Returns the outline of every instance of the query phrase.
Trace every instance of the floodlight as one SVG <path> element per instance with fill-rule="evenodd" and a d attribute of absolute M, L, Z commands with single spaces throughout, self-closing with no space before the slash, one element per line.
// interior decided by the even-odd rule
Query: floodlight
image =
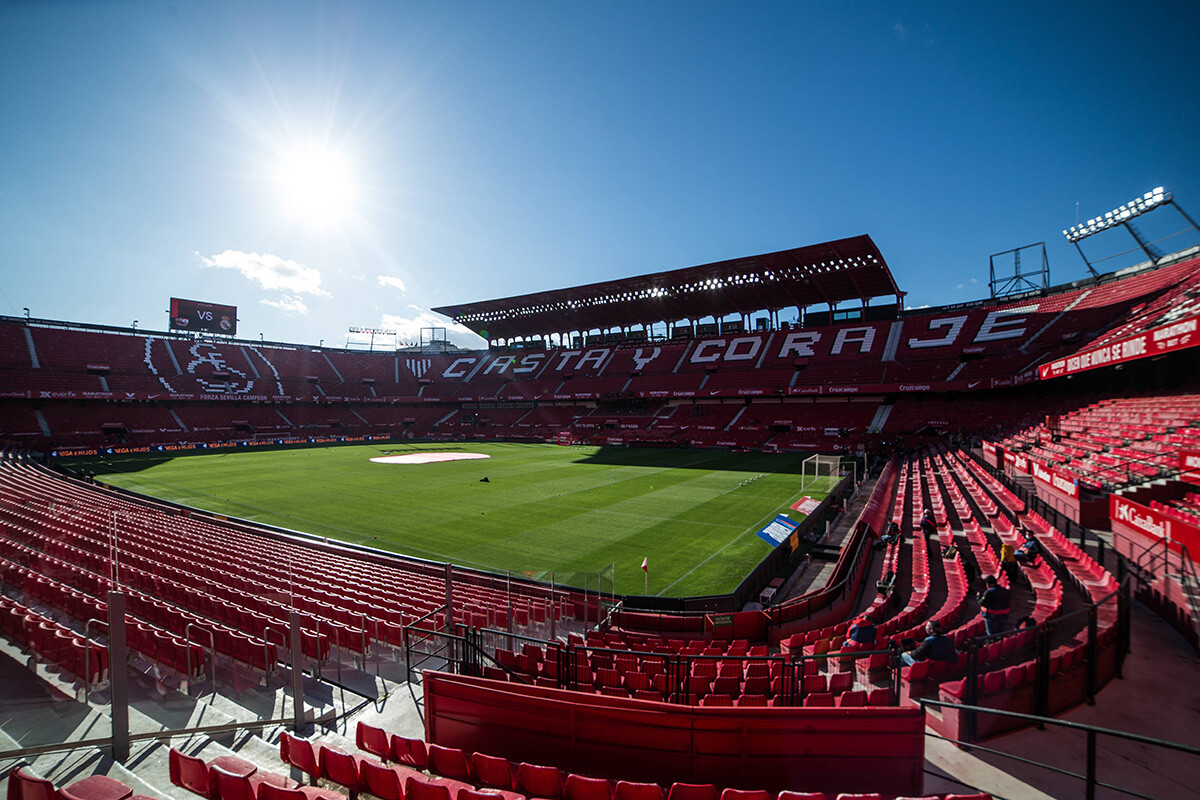
<path fill-rule="evenodd" d="M 1069 241 L 1077 244 L 1081 239 L 1115 226 L 1119 224 L 1123 225 L 1133 218 L 1165 203 L 1171 203 L 1171 197 L 1162 186 L 1155 189 L 1102 215 L 1089 219 L 1086 223 L 1078 225 L 1064 231 L 1064 236 Z"/>

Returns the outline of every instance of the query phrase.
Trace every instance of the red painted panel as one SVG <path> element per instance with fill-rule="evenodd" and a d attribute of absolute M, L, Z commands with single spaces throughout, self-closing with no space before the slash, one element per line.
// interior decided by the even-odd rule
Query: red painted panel
<path fill-rule="evenodd" d="M 636 781 L 708 783 L 725 786 L 750 786 L 776 791 L 784 789 L 921 794 L 924 756 L 923 713 L 917 708 L 719 708 L 683 706 L 505 683 L 439 673 L 425 674 L 426 736 L 430 742 L 521 760 L 534 759 L 578 774 Z"/>

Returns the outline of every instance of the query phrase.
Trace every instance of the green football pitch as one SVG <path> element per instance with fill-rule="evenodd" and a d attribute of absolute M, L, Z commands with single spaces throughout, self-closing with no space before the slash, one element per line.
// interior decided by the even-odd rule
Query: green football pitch
<path fill-rule="evenodd" d="M 767 555 L 770 546 L 756 534 L 780 512 L 801 519 L 789 506 L 803 494 L 821 500 L 830 489 L 828 479 L 801 491 L 802 455 L 518 444 L 460 442 L 413 444 L 378 443 L 261 451 L 225 451 L 185 456 L 137 455 L 70 461 L 66 465 L 96 470 L 98 479 L 130 490 L 222 514 L 457 565 L 532 575 L 578 585 L 580 572 L 597 573 L 612 565 L 612 580 L 617 594 L 642 594 L 644 587 L 643 558 L 648 559 L 649 593 L 675 597 L 728 593 Z M 375 463 L 372 458 L 430 453 L 477 454 L 488 458 L 419 464 Z"/>

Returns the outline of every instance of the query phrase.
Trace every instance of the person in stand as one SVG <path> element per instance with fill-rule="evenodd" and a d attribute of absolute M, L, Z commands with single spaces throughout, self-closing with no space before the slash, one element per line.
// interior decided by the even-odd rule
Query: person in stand
<path fill-rule="evenodd" d="M 888 546 L 894 542 L 903 543 L 903 534 L 898 523 L 893 521 L 888 524 L 887 529 L 875 545 L 876 549 L 882 549 Z"/>
<path fill-rule="evenodd" d="M 919 661 L 930 660 L 948 662 L 957 661 L 958 655 L 952 639 L 944 634 L 941 624 L 934 620 L 929 620 L 925 626 L 928 636 L 914 650 L 901 653 L 901 659 L 904 664 L 910 666 Z"/>
<path fill-rule="evenodd" d="M 937 524 L 934 518 L 932 510 L 928 508 L 924 510 L 920 524 L 920 528 L 926 540 L 937 537 Z"/>
<path fill-rule="evenodd" d="M 877 636 L 877 628 L 869 612 L 865 612 L 853 622 L 847 633 L 847 638 L 842 647 L 847 648 L 863 647 L 875 645 Z"/>
<path fill-rule="evenodd" d="M 1000 585 L 996 576 L 988 576 L 985 580 L 986 588 L 980 598 L 981 614 L 984 620 L 985 629 L 988 636 L 1001 632 L 1006 628 L 1010 610 L 1010 591 L 1005 587 Z"/>
<path fill-rule="evenodd" d="M 1017 547 L 1014 553 L 1015 560 L 1020 564 L 1029 565 L 1033 564 L 1036 560 L 1041 550 L 1041 545 L 1032 531 L 1027 528 L 1022 528 L 1021 532 L 1024 539 L 1023 543 Z"/>

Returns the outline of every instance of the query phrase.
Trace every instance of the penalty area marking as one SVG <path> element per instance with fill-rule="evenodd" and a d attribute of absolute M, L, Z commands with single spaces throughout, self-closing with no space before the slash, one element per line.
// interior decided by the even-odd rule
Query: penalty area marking
<path fill-rule="evenodd" d="M 422 452 L 388 456 L 374 457 L 369 460 L 372 462 L 390 464 L 424 464 L 463 460 L 490 459 L 488 454 L 460 452 Z"/>

